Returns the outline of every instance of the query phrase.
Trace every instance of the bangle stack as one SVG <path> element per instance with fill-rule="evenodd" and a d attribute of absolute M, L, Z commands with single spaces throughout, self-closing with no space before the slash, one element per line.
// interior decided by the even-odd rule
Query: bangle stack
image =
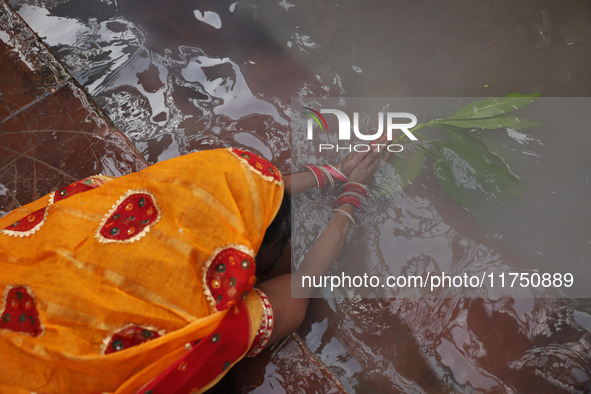
<path fill-rule="evenodd" d="M 347 181 L 347 176 L 337 168 L 329 164 L 325 164 L 320 166 L 310 165 L 305 165 L 304 168 L 312 173 L 316 181 L 318 189 L 323 189 L 328 184 L 330 190 L 335 189 L 336 182 L 342 183 L 340 190 L 341 192 L 332 210 L 332 212 L 345 216 L 352 226 L 356 224 L 354 217 L 350 213 L 345 210 L 340 208 L 343 204 L 350 204 L 363 213 L 363 204 L 369 199 L 369 195 L 367 187 L 360 183 Z"/>
<path fill-rule="evenodd" d="M 353 182 L 348 182 L 340 187 L 341 192 L 331 212 L 337 213 L 346 217 L 352 225 L 355 225 L 356 223 L 352 215 L 346 211 L 339 208 L 344 204 L 351 204 L 356 208 L 363 212 L 362 205 L 369 199 L 369 195 L 367 187 L 361 183 Z"/>
<path fill-rule="evenodd" d="M 323 189 L 328 182 L 330 190 L 335 189 L 335 181 L 341 183 L 347 182 L 347 178 L 340 170 L 333 166 L 329 164 L 319 166 L 309 165 L 303 166 L 314 175 L 318 189 Z"/>
<path fill-rule="evenodd" d="M 358 209 L 363 212 L 362 204 L 366 202 L 369 197 L 369 194 L 366 186 L 360 183 L 354 182 L 348 182 L 340 187 L 341 192 L 335 204 L 336 207 L 347 203 L 352 205 Z"/>

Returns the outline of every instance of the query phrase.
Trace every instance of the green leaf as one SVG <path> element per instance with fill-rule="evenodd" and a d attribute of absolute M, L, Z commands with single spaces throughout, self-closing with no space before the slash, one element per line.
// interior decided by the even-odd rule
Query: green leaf
<path fill-rule="evenodd" d="M 532 127 L 536 127 L 540 125 L 540 122 L 532 121 L 514 116 L 515 115 L 501 115 L 496 117 L 486 118 L 464 119 L 458 119 L 448 118 L 431 122 L 430 125 L 443 125 L 466 129 L 478 128 L 487 129 L 512 128 L 516 130 L 520 130 Z"/>
<path fill-rule="evenodd" d="M 537 93 L 537 92 L 535 93 L 528 94 L 512 93 L 508 94 L 507 97 L 536 97 L 536 98 L 544 96 L 541 94 L 543 93 Z"/>
<path fill-rule="evenodd" d="M 458 179 L 452 167 L 452 163 L 443 155 L 443 159 L 436 160 L 434 167 L 434 172 L 443 189 L 454 201 L 463 206 L 467 206 L 467 200 L 466 195 L 463 189 L 463 186 Z"/>
<path fill-rule="evenodd" d="M 520 118 L 511 113 L 536 100 L 539 94 L 524 95 L 514 94 L 504 98 L 486 98 L 467 105 L 448 118 L 435 120 L 415 127 L 412 131 L 431 126 L 442 126 L 447 129 L 448 140 L 423 140 L 415 145 L 434 159 L 434 172 L 444 191 L 454 200 L 461 205 L 469 208 L 474 216 L 479 216 L 471 206 L 479 194 L 481 199 L 488 200 L 507 194 L 520 194 L 525 185 L 513 171 L 502 157 L 490 151 L 482 139 L 468 129 L 476 128 L 489 129 L 510 128 L 519 130 L 540 125 L 540 123 Z M 415 163 L 412 156 L 404 159 L 399 158 L 384 169 L 384 178 L 377 183 L 378 194 L 391 195 L 411 182 L 421 172 L 424 154 Z"/>
<path fill-rule="evenodd" d="M 524 186 L 523 182 L 514 174 L 503 159 L 490 151 L 486 145 L 481 139 L 469 132 L 448 128 L 449 140 L 444 141 L 440 140 L 428 142 L 429 151 L 436 159 L 434 166 L 436 175 L 446 193 L 457 202 L 463 205 L 467 204 L 465 191 L 469 190 L 483 194 L 485 199 L 497 198 L 504 194 L 518 194 Z"/>
<path fill-rule="evenodd" d="M 478 154 L 474 155 L 474 160 L 469 162 L 477 169 L 476 177 L 485 185 L 493 185 L 487 190 L 494 191 L 500 194 L 508 192 L 514 192 L 516 187 L 525 187 L 524 183 L 510 168 L 506 161 L 500 156 L 490 151 L 485 142 L 473 133 L 456 130 L 452 129 L 448 129 L 449 136 L 451 141 L 463 146 L 473 152 L 477 150 Z M 481 167 L 482 163 L 485 166 Z"/>
<path fill-rule="evenodd" d="M 405 150 L 404 153 L 395 155 L 379 169 L 375 176 L 374 185 L 376 186 L 372 189 L 378 196 L 385 197 L 390 197 L 412 183 L 418 176 L 423 169 L 422 165 L 426 156 L 422 150 L 415 150 L 409 151 Z"/>
<path fill-rule="evenodd" d="M 510 96 L 512 97 L 494 98 L 486 98 L 467 105 L 447 119 L 478 119 L 494 117 L 512 112 L 529 104 L 537 99 L 537 97 L 527 96 L 518 96 L 520 97 Z"/>
<path fill-rule="evenodd" d="M 417 145 L 434 159 L 434 172 L 436 177 L 444 190 L 454 201 L 463 206 L 467 204 L 466 196 L 460 184 L 457 179 L 450 163 L 446 158 L 444 153 L 438 147 L 433 145 L 436 141 L 431 141 L 429 148 L 424 145 Z"/>

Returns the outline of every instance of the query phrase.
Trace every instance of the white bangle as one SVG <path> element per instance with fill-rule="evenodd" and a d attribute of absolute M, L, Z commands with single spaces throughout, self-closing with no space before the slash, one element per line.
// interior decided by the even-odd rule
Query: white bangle
<path fill-rule="evenodd" d="M 322 172 L 325 177 L 325 179 L 328 179 L 330 186 L 330 190 L 334 190 L 335 189 L 335 185 L 334 180 L 332 176 L 324 167 L 320 166 L 316 167 Z"/>
<path fill-rule="evenodd" d="M 367 186 L 363 184 L 358 182 L 348 181 L 348 182 L 342 185 L 341 188 L 341 189 L 345 188 L 346 185 L 355 185 L 359 187 L 360 187 L 367 192 L 368 190 Z"/>
<path fill-rule="evenodd" d="M 342 215 L 346 217 L 353 227 L 356 223 L 352 215 L 341 209 L 335 208 L 330 211 L 333 212 L 334 212 Z"/>
<path fill-rule="evenodd" d="M 311 166 L 307 165 L 303 167 L 305 168 L 305 169 L 311 172 L 314 177 L 318 189 L 321 189 L 320 182 L 320 181 L 317 176 L 315 172 L 312 168 Z"/>
<path fill-rule="evenodd" d="M 339 197 L 350 196 L 358 199 L 361 203 L 365 203 L 367 199 L 366 196 L 363 195 L 355 192 L 344 192 L 340 194 Z"/>

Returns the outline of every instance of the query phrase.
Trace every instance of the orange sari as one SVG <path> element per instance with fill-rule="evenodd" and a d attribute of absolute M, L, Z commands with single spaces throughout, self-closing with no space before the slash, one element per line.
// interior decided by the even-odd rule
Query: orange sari
<path fill-rule="evenodd" d="M 222 149 L 195 153 L 156 164 L 142 171 L 114 179 L 102 176 L 87 178 L 20 208 L 0 219 L 0 289 L 4 290 L 0 328 L 0 391 L 71 392 L 178 392 L 200 392 L 214 385 L 232 365 L 241 359 L 253 344 L 265 310 L 259 293 L 251 290 L 255 282 L 254 257 L 260 246 L 266 229 L 277 213 L 283 197 L 283 182 L 278 170 L 265 160 L 239 149 Z"/>

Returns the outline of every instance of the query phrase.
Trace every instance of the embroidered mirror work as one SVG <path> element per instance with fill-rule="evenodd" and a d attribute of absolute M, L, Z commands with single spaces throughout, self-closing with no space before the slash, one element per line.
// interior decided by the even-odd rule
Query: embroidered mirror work
<path fill-rule="evenodd" d="M 255 273 L 255 264 L 252 255 L 242 250 L 236 248 L 241 246 L 236 244 L 236 247 L 229 247 L 222 250 L 217 253 L 209 265 L 206 265 L 205 280 L 206 287 L 209 291 L 208 297 L 217 310 L 224 310 L 234 305 L 240 300 L 244 298 L 252 288 L 256 280 Z"/>
<path fill-rule="evenodd" d="M 7 329 L 15 332 L 26 333 L 35 336 L 42 334 L 43 330 L 39 317 L 34 297 L 25 286 L 9 286 L 5 292 L 4 303 L 4 307 L 0 319 L 0 329 Z"/>
<path fill-rule="evenodd" d="M 119 200 L 119 201 L 107 215 L 102 224 L 96 236 L 101 243 L 120 242 L 125 242 L 132 243 L 138 240 L 147 233 L 150 227 L 160 219 L 160 212 L 154 197 L 149 193 L 145 191 L 130 191 Z"/>
<path fill-rule="evenodd" d="M 107 354 L 126 349 L 160 337 L 161 333 L 154 329 L 145 328 L 137 325 L 131 325 L 116 332 L 110 337 L 104 350 L 104 354 Z"/>

